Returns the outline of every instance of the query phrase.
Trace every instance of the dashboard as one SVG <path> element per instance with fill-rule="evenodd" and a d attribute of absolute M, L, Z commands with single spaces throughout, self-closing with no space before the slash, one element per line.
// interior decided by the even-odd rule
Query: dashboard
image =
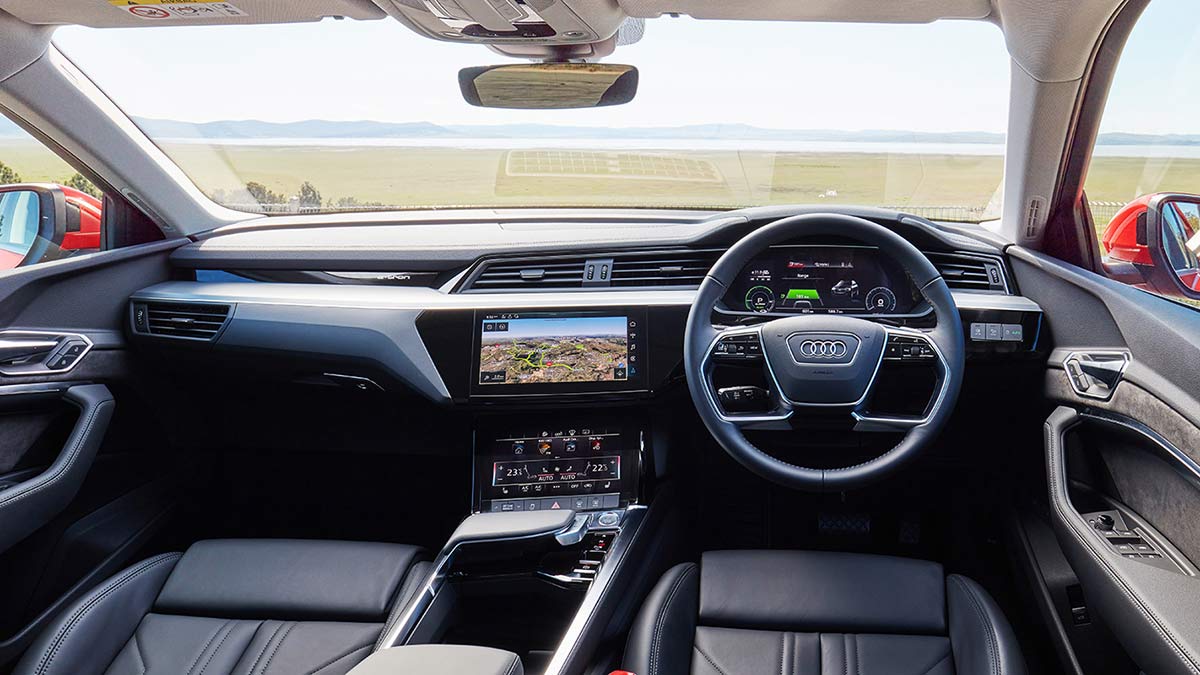
<path fill-rule="evenodd" d="M 912 315 L 922 303 L 921 297 L 901 267 L 873 247 L 846 245 L 796 245 L 776 245 L 751 261 L 740 273 L 723 300 L 724 308 L 733 313 L 778 314 L 828 313 L 833 314 Z"/>
<path fill-rule="evenodd" d="M 757 227 L 798 212 L 793 207 L 695 216 L 671 215 L 672 221 L 631 221 L 621 228 L 596 228 L 594 222 L 507 222 L 500 226 L 442 224 L 235 231 L 181 247 L 170 257 L 182 277 L 137 291 L 129 302 L 128 335 L 148 348 L 185 348 L 203 362 L 300 383 L 347 388 L 357 392 L 412 392 L 434 402 L 474 407 L 587 405 L 652 399 L 682 382 L 684 327 L 699 284 L 723 251 Z M 818 242 L 791 242 L 766 249 L 740 271 L 713 315 L 715 325 L 749 325 L 778 316 L 818 312 L 878 316 L 900 325 L 926 326 L 928 306 L 903 270 L 875 248 L 833 238 Z M 1036 358 L 1042 314 L 1036 304 L 1009 289 L 1002 252 L 986 243 L 901 214 L 859 210 L 923 249 L 946 279 L 958 305 L 973 358 Z M 370 231 L 370 237 L 395 236 L 399 248 L 343 251 L 333 240 Z M 299 236 L 332 243 L 292 252 Z M 288 252 L 268 259 L 244 252 L 264 247 Z M 514 439 L 532 429 L 505 429 L 496 438 Z M 461 238 L 479 238 L 488 246 L 461 247 Z M 595 426 L 573 419 L 565 430 Z"/>

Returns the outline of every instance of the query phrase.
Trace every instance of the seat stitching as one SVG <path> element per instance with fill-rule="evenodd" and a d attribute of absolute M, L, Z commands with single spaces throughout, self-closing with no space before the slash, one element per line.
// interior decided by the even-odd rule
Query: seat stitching
<path fill-rule="evenodd" d="M 843 675 L 849 675 L 850 652 L 849 643 L 847 639 L 847 634 L 841 634 L 841 638 L 843 645 L 843 653 L 844 657 L 843 664 Z"/>
<path fill-rule="evenodd" d="M 648 675 L 657 675 L 657 667 L 662 628 L 672 602 L 683 582 L 697 568 L 693 565 L 680 574 L 673 583 L 664 602 L 662 609 L 656 619 L 652 637 L 649 669 Z"/>
<path fill-rule="evenodd" d="M 799 655 L 800 647 L 800 637 L 798 633 L 792 633 L 794 645 L 793 650 L 793 656 L 792 673 L 795 675 L 800 672 L 799 664 L 800 665 Z"/>
<path fill-rule="evenodd" d="M 786 642 L 787 632 L 780 632 L 780 646 L 779 669 L 780 675 L 786 675 L 784 668 L 786 653 Z"/>
<path fill-rule="evenodd" d="M 999 656 L 994 634 L 995 629 L 972 589 L 959 577 L 951 577 L 967 596 L 978 618 L 985 627 L 985 635 L 988 647 L 989 671 L 997 675 L 1001 673 L 999 662 Z"/>
<path fill-rule="evenodd" d="M 124 576 L 117 577 L 108 582 L 113 584 L 86 601 L 84 605 L 75 610 L 64 625 L 51 641 L 51 647 L 43 656 L 34 673 L 40 675 L 46 673 L 60 650 L 62 645 L 85 615 L 101 601 L 150 569 L 164 562 L 170 561 L 175 562 L 183 555 L 179 553 L 171 553 L 143 562 L 140 566 L 132 568 L 126 572 Z"/>
<path fill-rule="evenodd" d="M 195 668 L 199 663 L 201 658 L 203 657 L 218 635 L 220 635 L 229 622 L 227 620 L 218 627 L 210 636 L 196 655 L 193 661 L 186 672 L 190 675 L 194 672 Z"/>
<path fill-rule="evenodd" d="M 16 490 L 15 494 L 7 495 L 4 499 L 0 499 L 0 510 L 7 507 L 52 486 L 68 473 L 68 470 L 81 452 L 100 410 L 114 402 L 111 399 L 98 403 L 90 413 L 84 429 L 73 444 L 64 462 L 57 468 L 40 475 L 32 480 L 36 481 L 41 480 L 40 484 Z"/>
<path fill-rule="evenodd" d="M 201 669 L 199 675 L 204 675 L 207 669 L 208 665 L 210 665 L 216 654 L 220 652 L 224 644 L 233 631 L 233 627 L 228 620 L 224 627 L 228 627 L 224 635 L 218 643 L 213 651 L 209 655 Z"/>
<path fill-rule="evenodd" d="M 253 675 L 257 669 L 258 665 L 266 651 L 270 646 L 279 632 L 286 624 L 281 623 L 276 625 L 273 632 L 261 649 L 248 672 L 251 675 Z"/>
<path fill-rule="evenodd" d="M 313 670 L 309 671 L 308 675 L 314 675 L 340 661 L 366 648 L 371 648 L 373 643 L 369 642 L 362 645 L 357 646 L 348 651 L 324 663 Z"/>
<path fill-rule="evenodd" d="M 293 628 L 298 624 L 294 622 L 289 624 L 276 644 L 267 660 L 264 664 L 261 672 L 265 674 L 270 664 L 280 648 Z"/>
<path fill-rule="evenodd" d="M 694 650 L 698 652 L 710 665 L 715 670 L 721 675 L 727 675 L 714 661 L 712 658 L 696 645 L 694 643 L 693 646 Z"/>

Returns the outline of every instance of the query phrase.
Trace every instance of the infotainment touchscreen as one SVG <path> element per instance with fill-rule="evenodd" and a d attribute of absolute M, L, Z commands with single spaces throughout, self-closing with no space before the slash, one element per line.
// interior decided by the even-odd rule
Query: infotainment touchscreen
<path fill-rule="evenodd" d="M 477 321 L 472 389 L 475 394 L 617 391 L 642 389 L 644 366 L 644 317 L 632 312 L 591 311 L 567 312 L 480 312 L 475 315 Z"/>

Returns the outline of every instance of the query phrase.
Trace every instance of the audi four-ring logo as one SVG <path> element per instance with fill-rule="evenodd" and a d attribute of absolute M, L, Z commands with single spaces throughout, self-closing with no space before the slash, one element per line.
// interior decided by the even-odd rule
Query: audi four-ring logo
<path fill-rule="evenodd" d="M 848 349 L 846 343 L 840 340 L 803 340 L 800 345 L 800 352 L 802 356 L 813 358 L 840 358 L 846 356 Z"/>

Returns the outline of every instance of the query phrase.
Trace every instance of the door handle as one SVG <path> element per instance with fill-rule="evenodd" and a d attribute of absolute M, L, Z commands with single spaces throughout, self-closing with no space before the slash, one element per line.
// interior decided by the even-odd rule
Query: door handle
<path fill-rule="evenodd" d="M 8 338 L 0 338 L 0 362 L 9 363 L 21 361 L 34 357 L 47 354 L 59 344 L 58 339 Z"/>
<path fill-rule="evenodd" d="M 1064 358 L 1062 364 L 1072 388 L 1078 396 L 1106 400 L 1110 399 L 1115 389 L 1120 382 L 1131 359 L 1128 352 L 1118 351 L 1087 351 L 1085 352 L 1072 352 Z"/>

